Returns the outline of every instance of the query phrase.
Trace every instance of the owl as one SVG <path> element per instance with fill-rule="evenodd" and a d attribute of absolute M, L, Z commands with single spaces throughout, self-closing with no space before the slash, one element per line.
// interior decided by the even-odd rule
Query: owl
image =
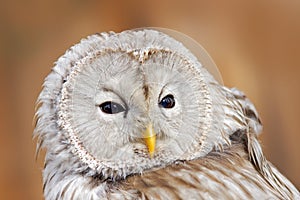
<path fill-rule="evenodd" d="M 43 177 L 43 191 L 46 200 L 63 199 L 67 200 L 74 199 L 94 200 L 99 199 L 300 199 L 299 191 L 265 157 L 257 138 L 262 128 L 258 114 L 254 106 L 242 92 L 234 88 L 225 87 L 211 71 L 205 60 L 208 56 L 204 51 L 200 52 L 201 56 L 195 56 L 197 52 L 192 52 L 187 43 L 176 39 L 176 34 L 167 34 L 167 31 L 146 28 L 125 31 L 118 33 L 110 32 L 92 35 L 72 47 L 58 59 L 50 74 L 46 78 L 37 101 L 35 134 L 37 138 L 37 152 L 42 148 L 46 149 Z"/>

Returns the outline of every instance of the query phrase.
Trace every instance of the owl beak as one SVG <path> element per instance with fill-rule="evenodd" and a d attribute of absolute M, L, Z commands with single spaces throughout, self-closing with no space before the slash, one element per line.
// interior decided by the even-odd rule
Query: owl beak
<path fill-rule="evenodd" d="M 144 133 L 144 138 L 147 148 L 148 146 L 148 151 L 151 158 L 153 157 L 155 149 L 156 139 L 156 134 L 151 123 L 147 126 L 147 127 Z"/>

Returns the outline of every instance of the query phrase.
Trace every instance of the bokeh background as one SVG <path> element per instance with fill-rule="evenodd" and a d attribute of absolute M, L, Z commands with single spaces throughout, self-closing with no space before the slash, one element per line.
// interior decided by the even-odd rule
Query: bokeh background
<path fill-rule="evenodd" d="M 149 1 L 131 0 L 127 1 L 65 0 L 33 0 L 21 1 L 9 0 L 5 1 L 0 0 L 0 87 L 1 91 L 0 116 L 0 199 L 42 199 L 42 180 L 41 173 L 43 159 L 34 160 L 35 144 L 32 140 L 33 122 L 35 101 L 41 89 L 44 77 L 49 73 L 54 61 L 72 45 L 78 42 L 81 38 L 97 32 L 112 31 L 118 32 L 127 29 L 154 26 L 174 29 L 189 35 L 205 47 L 217 64 L 222 75 L 225 85 L 242 89 L 255 104 L 261 116 L 264 126 L 264 131 L 260 138 L 266 155 L 299 189 L 300 185 L 300 141 L 299 127 L 300 102 L 300 0 L 263 0 L 241 1 L 237 0 L 217 1 L 196 1 L 155 0 Z"/>

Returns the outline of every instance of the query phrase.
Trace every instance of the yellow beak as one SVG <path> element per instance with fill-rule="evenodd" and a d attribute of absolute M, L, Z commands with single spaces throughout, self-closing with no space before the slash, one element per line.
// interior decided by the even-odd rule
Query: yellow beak
<path fill-rule="evenodd" d="M 153 157 L 155 149 L 156 139 L 156 134 L 153 129 L 152 124 L 149 124 L 146 129 L 144 133 L 144 138 L 147 148 L 148 146 L 148 151 L 151 158 Z"/>

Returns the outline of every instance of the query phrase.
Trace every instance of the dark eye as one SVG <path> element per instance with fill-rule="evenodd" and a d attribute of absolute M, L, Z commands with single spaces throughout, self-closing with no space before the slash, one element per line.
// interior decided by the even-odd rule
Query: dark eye
<path fill-rule="evenodd" d="M 175 100 L 173 95 L 170 94 L 166 96 L 160 101 L 159 105 L 163 107 L 164 108 L 173 108 L 175 105 Z"/>
<path fill-rule="evenodd" d="M 106 101 L 108 102 L 105 102 L 100 105 L 99 106 L 102 112 L 106 113 L 107 114 L 114 114 L 125 111 L 124 107 L 121 105 L 117 103 L 110 101 Z"/>

